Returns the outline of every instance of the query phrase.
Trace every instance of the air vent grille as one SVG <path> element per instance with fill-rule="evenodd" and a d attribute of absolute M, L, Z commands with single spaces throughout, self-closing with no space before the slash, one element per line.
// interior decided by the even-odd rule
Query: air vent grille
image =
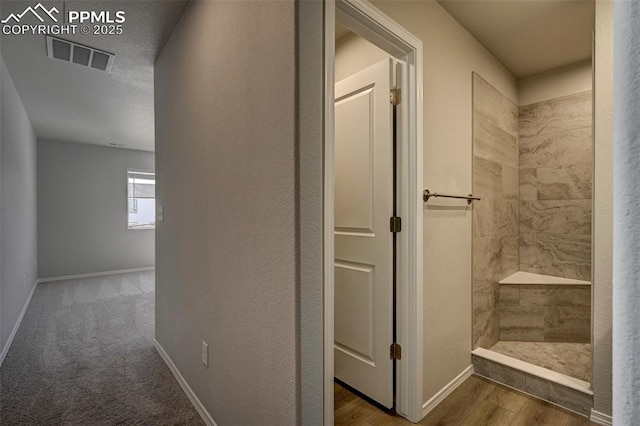
<path fill-rule="evenodd" d="M 116 55 L 110 53 L 76 43 L 61 39 L 47 36 L 47 54 L 49 58 L 62 60 L 109 73 Z"/>

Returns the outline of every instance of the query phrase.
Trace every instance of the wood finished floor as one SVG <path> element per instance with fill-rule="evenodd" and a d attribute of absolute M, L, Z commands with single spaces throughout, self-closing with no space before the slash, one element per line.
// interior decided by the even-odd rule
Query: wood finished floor
<path fill-rule="evenodd" d="M 532 425 L 577 426 L 595 425 L 586 418 L 480 377 L 473 375 L 464 382 L 421 421 L 419 425 L 462 425 L 466 426 L 505 425 L 527 426 Z M 413 424 L 402 417 L 389 415 L 337 383 L 334 385 L 335 413 L 335 425 L 356 426 L 400 426 Z"/>

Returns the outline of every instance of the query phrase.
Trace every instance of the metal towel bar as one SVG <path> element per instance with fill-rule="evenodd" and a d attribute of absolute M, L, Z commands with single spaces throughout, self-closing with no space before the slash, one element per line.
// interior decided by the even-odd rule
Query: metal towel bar
<path fill-rule="evenodd" d="M 436 192 L 431 192 L 426 188 L 423 192 L 423 201 L 426 202 L 432 197 L 442 197 L 446 198 L 465 199 L 469 205 L 474 201 L 479 201 L 482 199 L 479 197 L 474 197 L 471 193 L 467 196 L 461 196 L 441 194 Z"/>

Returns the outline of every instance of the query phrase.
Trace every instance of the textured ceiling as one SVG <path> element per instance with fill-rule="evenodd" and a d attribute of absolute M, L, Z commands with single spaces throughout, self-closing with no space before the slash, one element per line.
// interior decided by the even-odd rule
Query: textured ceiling
<path fill-rule="evenodd" d="M 595 4 L 593 0 L 438 0 L 441 5 L 508 69 L 519 79 L 590 58 L 592 51 L 592 33 L 595 22 Z"/>
<path fill-rule="evenodd" d="M 149 1 L 65 1 L 51 1 L 43 2 L 48 8 L 55 6 L 60 10 L 112 11 L 124 10 L 126 19 L 122 35 L 63 35 L 59 37 L 116 54 L 111 72 L 107 73 L 70 63 L 47 58 L 45 35 L 1 35 L 0 51 L 38 137 L 48 139 L 103 145 L 110 143 L 124 144 L 127 148 L 154 151 L 154 117 L 153 68 L 156 57 L 177 23 L 186 5 L 184 1 Z M 20 13 L 26 6 L 35 5 L 33 1 L 4 1 L 0 2 L 0 15 L 3 19 L 11 13 Z"/>

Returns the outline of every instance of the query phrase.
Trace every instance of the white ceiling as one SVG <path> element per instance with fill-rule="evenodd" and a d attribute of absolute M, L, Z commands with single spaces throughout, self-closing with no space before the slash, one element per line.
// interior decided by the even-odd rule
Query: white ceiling
<path fill-rule="evenodd" d="M 523 78 L 590 58 L 592 51 L 592 33 L 595 21 L 595 0 L 437 0 L 445 9 L 507 68 L 518 78 Z"/>
<path fill-rule="evenodd" d="M 126 148 L 154 151 L 154 95 L 153 68 L 156 57 L 178 21 L 186 5 L 186 1 L 98 1 L 56 1 L 42 2 L 48 7 L 55 5 L 60 11 L 65 10 L 126 11 L 122 35 L 64 35 L 59 37 L 115 54 L 115 59 L 111 72 L 107 73 L 70 63 L 47 58 L 45 35 L 2 35 L 0 51 L 38 137 L 48 139 L 103 145 L 110 143 L 124 144 Z M 3 19 L 13 12 L 21 13 L 27 5 L 34 5 L 35 1 L 1 1 L 0 14 Z"/>

